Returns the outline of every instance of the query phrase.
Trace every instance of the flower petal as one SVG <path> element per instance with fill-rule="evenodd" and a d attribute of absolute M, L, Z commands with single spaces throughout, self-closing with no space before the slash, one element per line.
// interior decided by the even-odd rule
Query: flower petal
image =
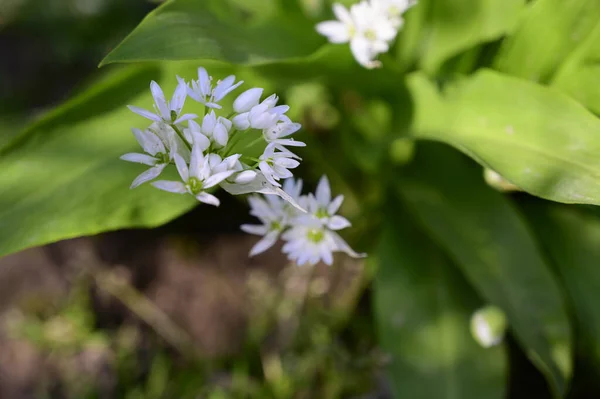
<path fill-rule="evenodd" d="M 143 164 L 145 165 L 152 166 L 156 165 L 157 161 L 157 159 L 153 157 L 146 154 L 134 153 L 128 153 L 121 156 L 120 159 L 125 161 Z"/>
<path fill-rule="evenodd" d="M 329 215 L 335 215 L 339 209 L 342 203 L 343 203 L 344 197 L 343 195 L 339 195 L 327 206 L 327 211 Z"/>
<path fill-rule="evenodd" d="M 331 198 L 331 191 L 328 179 L 324 174 L 319 182 L 316 190 L 315 195 L 317 201 L 321 207 L 326 207 L 330 204 Z"/>
<path fill-rule="evenodd" d="M 253 246 L 249 254 L 252 257 L 264 252 L 270 248 L 276 243 L 279 236 L 279 231 L 272 231 L 268 233 L 260 240 Z"/>
<path fill-rule="evenodd" d="M 176 166 L 180 176 L 185 183 L 189 180 L 189 170 L 187 165 L 184 159 L 177 153 L 176 152 L 173 156 L 175 161 Z"/>
<path fill-rule="evenodd" d="M 211 80 L 205 68 L 199 66 L 198 71 L 198 87 L 201 95 L 204 97 L 208 96 L 211 92 Z"/>
<path fill-rule="evenodd" d="M 264 225 L 256 225 L 244 224 L 240 226 L 241 230 L 249 234 L 258 235 L 262 236 L 268 233 L 268 226 Z"/>
<path fill-rule="evenodd" d="M 351 226 L 351 223 L 345 218 L 341 216 L 337 215 L 331 217 L 327 224 L 327 227 L 332 230 L 341 230 L 343 229 Z"/>
<path fill-rule="evenodd" d="M 347 43 L 350 39 L 350 32 L 347 25 L 341 22 L 335 21 L 324 21 L 316 25 L 316 31 L 320 34 L 327 37 L 328 41 L 336 44 Z"/>
<path fill-rule="evenodd" d="M 220 203 L 219 199 L 215 196 L 211 194 L 204 192 L 202 192 L 196 196 L 196 199 L 204 203 L 218 207 Z"/>
<path fill-rule="evenodd" d="M 250 111 L 253 107 L 259 104 L 260 98 L 262 96 L 264 89 L 260 88 L 252 88 L 247 90 L 241 94 L 237 97 L 233 104 L 233 108 L 236 113 L 242 113 Z"/>
<path fill-rule="evenodd" d="M 192 149 L 189 168 L 189 176 L 191 177 L 200 178 L 201 174 L 201 168 L 205 162 L 203 153 L 202 149 L 200 145 L 194 145 Z M 186 180 L 188 179 L 183 179 Z"/>
<path fill-rule="evenodd" d="M 330 232 L 332 238 L 335 245 L 335 250 L 343 252 L 350 256 L 354 258 L 363 258 L 368 255 L 365 253 L 358 253 L 353 250 L 338 234 L 334 232 Z"/>
<path fill-rule="evenodd" d="M 160 87 L 155 81 L 152 81 L 150 86 L 153 98 L 160 113 L 163 119 L 168 121 L 172 119 L 170 114 L 170 110 L 168 106 L 167 107 L 167 102 L 162 89 Z"/>
<path fill-rule="evenodd" d="M 178 84 L 171 101 L 170 105 L 170 109 L 175 111 L 177 115 L 179 115 L 185 103 L 186 98 L 187 94 L 188 85 L 183 78 L 177 76 Z"/>
<path fill-rule="evenodd" d="M 175 124 L 179 124 L 186 121 L 192 120 L 198 118 L 198 115 L 194 114 L 184 114 L 173 122 Z"/>
<path fill-rule="evenodd" d="M 145 118 L 158 122 L 162 121 L 162 118 L 154 113 L 151 112 L 142 108 L 130 105 L 126 106 L 133 112 Z"/>
<path fill-rule="evenodd" d="M 142 184 L 154 179 L 159 176 L 166 166 L 166 164 L 161 164 L 147 170 L 138 176 L 134 180 L 129 188 L 131 189 L 135 188 Z"/>
<path fill-rule="evenodd" d="M 235 171 L 232 170 L 228 171 L 217 173 L 207 178 L 204 182 L 204 186 L 205 188 L 209 188 L 214 186 L 220 183 L 224 180 L 231 176 L 234 172 Z"/>
<path fill-rule="evenodd" d="M 172 193 L 183 194 L 187 193 L 185 186 L 182 182 L 161 180 L 157 181 L 151 183 L 151 185 L 161 190 L 167 191 Z"/>

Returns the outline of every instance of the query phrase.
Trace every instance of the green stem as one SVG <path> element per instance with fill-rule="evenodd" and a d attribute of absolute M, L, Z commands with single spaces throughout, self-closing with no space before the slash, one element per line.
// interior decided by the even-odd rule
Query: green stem
<path fill-rule="evenodd" d="M 191 151 L 192 149 L 191 145 L 189 144 L 182 133 L 177 127 L 175 124 L 171 124 L 170 126 L 172 127 L 177 134 L 182 140 L 189 150 Z"/>

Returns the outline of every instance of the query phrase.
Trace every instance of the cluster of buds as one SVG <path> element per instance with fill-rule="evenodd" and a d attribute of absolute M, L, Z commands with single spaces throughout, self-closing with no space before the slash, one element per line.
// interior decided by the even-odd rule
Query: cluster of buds
<path fill-rule="evenodd" d="M 132 182 L 131 189 L 150 181 L 154 187 L 172 193 L 193 195 L 198 201 L 219 207 L 220 200 L 212 193 L 218 186 L 233 195 L 257 193 L 265 196 L 250 196 L 251 213 L 262 221 L 264 225 L 245 225 L 241 228 L 247 232 L 264 236 L 251 250 L 250 256 L 266 251 L 280 238 L 286 241 L 282 251 L 299 265 L 322 261 L 332 265 L 332 253 L 340 251 L 355 257 L 364 256 L 353 251 L 336 232 L 351 225 L 346 219 L 336 214 L 344 198 L 339 196 L 332 200 L 328 181 L 325 177 L 320 181 L 316 195 L 301 196 L 301 181 L 295 182 L 291 170 L 299 166 L 301 159 L 287 147 L 302 147 L 306 144 L 289 137 L 300 129 L 301 125 L 293 122 L 286 115 L 290 107 L 278 104 L 278 97 L 274 94 L 261 101 L 263 88 L 252 88 L 241 93 L 232 103 L 233 112 L 226 116 L 216 114 L 222 109 L 220 102 L 244 82 L 236 82 L 235 76 L 229 76 L 213 85 L 212 78 L 202 66 L 198 71 L 198 80 L 188 82 L 178 76 L 178 85 L 170 102 L 166 100 L 163 90 L 154 80 L 150 86 L 155 105 L 154 112 L 130 105 L 130 110 L 150 120 L 151 124 L 146 130 L 132 129 L 133 133 L 145 153 L 129 153 L 122 156 L 123 160 L 150 166 Z M 182 110 L 188 97 L 204 105 L 204 114 L 201 118 L 195 114 L 183 114 Z M 179 181 L 155 180 L 170 165 L 175 165 L 180 177 Z M 258 158 L 251 157 L 247 151 L 262 142 L 265 149 Z M 241 149 L 238 144 L 245 135 L 254 135 L 252 142 Z"/>
<path fill-rule="evenodd" d="M 336 232 L 351 226 L 349 220 L 336 214 L 344 200 L 343 195 L 339 195 L 332 199 L 330 186 L 327 178 L 323 175 L 314 194 L 302 195 L 302 181 L 291 178 L 284 182 L 283 190 L 297 203 L 308 211 L 302 211 L 278 197 L 270 195 L 262 196 L 254 195 L 249 197 L 251 214 L 260 220 L 261 224 L 257 225 L 241 225 L 242 230 L 251 234 L 259 235 L 263 237 L 251 250 L 250 255 L 254 256 L 271 248 L 280 238 L 285 242 L 281 250 L 299 266 L 306 264 L 315 264 L 321 261 L 330 266 L 333 262 L 333 252 L 342 252 L 357 258 L 366 256 L 353 251 L 350 247 Z"/>
<path fill-rule="evenodd" d="M 321 22 L 316 27 L 317 31 L 328 38 L 331 43 L 350 43 L 350 48 L 355 59 L 363 66 L 370 69 L 380 67 L 381 63 L 376 60 L 379 54 L 386 53 L 403 25 L 404 21 L 402 17 L 403 13 L 415 4 L 417 0 L 363 0 L 351 6 L 349 10 L 339 3 L 333 3 L 333 12 L 338 20 Z"/>
<path fill-rule="evenodd" d="M 130 105 L 130 110 L 153 122 L 147 130 L 131 129 L 145 153 L 129 153 L 122 156 L 123 160 L 144 164 L 151 167 L 133 181 L 131 188 L 156 179 L 168 165 L 175 164 L 181 181 L 158 180 L 151 183 L 156 188 L 177 194 L 192 194 L 198 201 L 217 206 L 221 202 L 209 191 L 217 185 L 233 195 L 252 193 L 276 194 L 298 206 L 282 189 L 279 181 L 293 176 L 290 170 L 298 166 L 301 159 L 285 147 L 300 147 L 306 145 L 289 137 L 300 129 L 301 125 L 293 122 L 286 116 L 289 106 L 277 105 L 278 97 L 272 94 L 261 102 L 263 88 L 252 88 L 240 94 L 233 103 L 233 112 L 226 116 L 218 116 L 216 112 L 223 108 L 219 103 L 230 93 L 239 87 L 243 82 L 235 82 L 235 76 L 229 76 L 213 85 L 213 80 L 202 66 L 198 71 L 198 80 L 187 82 L 178 76 L 178 85 L 170 102 L 166 100 L 163 90 L 154 80 L 150 86 L 155 103 L 153 112 Z M 202 118 L 194 114 L 181 114 L 188 97 L 204 105 L 204 114 Z M 263 141 L 266 146 L 260 158 L 249 157 L 244 151 Z M 256 140 L 241 150 L 235 147 L 243 136 L 256 133 Z"/>

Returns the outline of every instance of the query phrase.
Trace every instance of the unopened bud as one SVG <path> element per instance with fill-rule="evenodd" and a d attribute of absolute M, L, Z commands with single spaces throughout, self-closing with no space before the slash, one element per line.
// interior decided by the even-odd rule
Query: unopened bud
<path fill-rule="evenodd" d="M 502 342 L 506 331 L 507 325 L 506 317 L 503 311 L 497 307 L 493 306 L 488 306 L 478 310 L 472 315 L 471 322 L 471 332 L 474 338 L 482 347 L 487 348 L 494 346 Z"/>
<path fill-rule="evenodd" d="M 520 188 L 506 180 L 501 175 L 494 171 L 490 169 L 484 169 L 484 178 L 488 185 L 497 190 L 503 192 L 522 191 Z"/>

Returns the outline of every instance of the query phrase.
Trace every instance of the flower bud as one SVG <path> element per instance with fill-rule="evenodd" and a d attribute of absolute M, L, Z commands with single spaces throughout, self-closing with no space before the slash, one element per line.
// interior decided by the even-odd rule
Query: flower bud
<path fill-rule="evenodd" d="M 497 307 L 493 306 L 487 306 L 476 311 L 471 318 L 471 332 L 474 338 L 482 347 L 487 348 L 497 345 L 503 340 L 507 326 L 507 322 L 506 317 L 503 311 Z"/>
<path fill-rule="evenodd" d="M 238 113 L 242 113 L 247 112 L 259 103 L 261 97 L 263 92 L 263 88 L 253 88 L 244 92 L 238 96 L 234 102 L 233 107 L 234 111 Z"/>
<path fill-rule="evenodd" d="M 211 111 L 211 112 L 205 115 L 203 119 L 202 126 L 202 133 L 209 137 L 212 137 L 213 132 L 215 128 L 217 121 L 216 115 L 215 115 L 214 111 Z"/>
<path fill-rule="evenodd" d="M 238 130 L 243 131 L 249 129 L 250 127 L 249 113 L 246 112 L 235 116 L 232 120 L 233 124 Z"/>
<path fill-rule="evenodd" d="M 235 177 L 234 182 L 237 184 L 246 184 L 251 182 L 256 178 L 257 174 L 255 171 L 249 170 L 247 170 L 240 173 Z"/>
<path fill-rule="evenodd" d="M 493 188 L 497 190 L 502 192 L 521 191 L 520 188 L 506 180 L 501 175 L 494 171 L 490 169 L 485 169 L 484 174 L 484 178 L 487 184 Z"/>
<path fill-rule="evenodd" d="M 218 123 L 215 127 L 213 133 L 213 138 L 215 142 L 221 146 L 225 146 L 227 144 L 228 140 L 228 133 L 227 129 L 224 124 Z"/>

